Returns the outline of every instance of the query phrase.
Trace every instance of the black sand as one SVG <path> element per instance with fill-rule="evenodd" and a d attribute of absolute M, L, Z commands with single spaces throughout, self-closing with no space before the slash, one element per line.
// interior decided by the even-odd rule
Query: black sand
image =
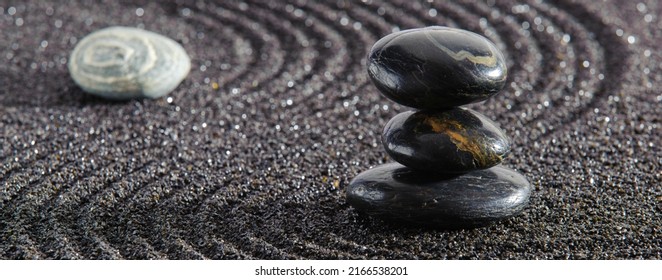
<path fill-rule="evenodd" d="M 283 3 L 208 1 L 161 3 L 66 1 L 0 1 L 0 257 L 8 259 L 51 258 L 57 259 L 138 258 L 195 259 L 199 258 L 336 259 L 660 259 L 662 255 L 661 118 L 662 42 L 662 5 L 657 1 L 559 1 L 516 5 L 510 1 L 490 1 L 486 4 L 464 1 L 412 4 L 407 1 L 330 2 L 306 1 Z M 505 91 L 484 103 L 470 106 L 496 121 L 513 139 L 513 152 L 504 164 L 525 174 L 534 186 L 530 206 L 518 217 L 484 228 L 450 231 L 403 228 L 360 215 L 345 203 L 345 185 L 360 172 L 389 161 L 378 138 L 386 121 L 406 109 L 382 97 L 368 79 L 364 61 L 371 44 L 397 27 L 403 29 L 429 25 L 448 25 L 478 32 L 492 39 L 506 55 L 510 76 Z M 182 44 L 192 57 L 193 68 L 188 78 L 166 99 L 110 102 L 84 94 L 70 79 L 65 62 L 76 41 L 92 31 L 112 25 L 137 26 L 169 36 Z"/>

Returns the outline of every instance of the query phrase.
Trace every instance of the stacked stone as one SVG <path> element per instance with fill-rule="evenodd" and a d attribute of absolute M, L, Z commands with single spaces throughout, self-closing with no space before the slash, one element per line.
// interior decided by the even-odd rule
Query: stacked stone
<path fill-rule="evenodd" d="M 359 174 L 347 187 L 347 202 L 358 210 L 386 220 L 423 226 L 443 228 L 460 228 L 482 226 L 519 214 L 528 203 L 531 187 L 525 177 L 513 170 L 499 165 L 510 151 L 510 140 L 496 124 L 480 113 L 460 106 L 485 100 L 499 92 L 505 84 L 507 72 L 504 57 L 492 42 L 482 36 L 468 31 L 445 27 L 429 27 L 401 31 L 389 35 L 376 42 L 368 56 L 368 74 L 383 95 L 400 104 L 418 109 L 398 114 L 387 123 L 382 136 L 382 142 L 387 152 L 397 163 L 385 164 Z"/>

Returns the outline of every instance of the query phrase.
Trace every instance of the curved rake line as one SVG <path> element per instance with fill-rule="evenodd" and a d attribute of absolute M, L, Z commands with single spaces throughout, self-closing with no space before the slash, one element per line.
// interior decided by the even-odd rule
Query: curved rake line
<path fill-rule="evenodd" d="M 103 161 L 99 161 L 99 167 L 88 172 L 81 172 L 81 174 L 69 182 L 73 183 L 71 187 L 62 187 L 56 190 L 56 191 L 48 200 L 43 202 L 41 208 L 38 212 L 44 212 L 49 213 L 49 216 L 52 222 L 48 224 L 53 226 L 53 232 L 65 242 L 61 242 L 61 244 L 65 244 L 65 247 L 76 254 L 73 255 L 82 255 L 82 253 L 76 251 L 69 243 L 79 243 L 60 233 L 64 230 L 59 225 L 57 217 L 52 216 L 58 212 L 49 211 L 50 208 L 55 209 L 62 208 L 60 201 L 66 201 L 65 196 L 70 195 L 74 195 L 73 193 L 77 190 L 88 190 L 83 186 L 79 186 L 86 178 L 94 177 L 101 174 L 113 161 L 109 160 L 103 165 Z M 150 163 L 155 162 L 152 160 L 140 166 L 129 172 L 129 175 L 145 168 Z M 118 181 L 122 178 L 121 174 L 114 179 L 111 179 L 111 183 Z M 99 190 L 91 190 L 90 196 Z M 86 196 L 80 196 L 81 201 Z M 148 150 L 154 146 L 147 148 Z"/>
<path fill-rule="evenodd" d="M 76 209 L 80 209 L 79 214 L 77 217 L 79 219 L 78 228 L 85 234 L 81 234 L 77 239 L 84 240 L 89 239 L 99 247 L 106 249 L 102 252 L 111 252 L 111 256 L 116 259 L 120 259 L 123 258 L 121 251 L 115 247 L 102 236 L 99 235 L 93 231 L 84 231 L 84 225 L 86 222 L 95 221 L 92 219 L 88 219 L 90 216 L 90 208 L 97 206 L 97 203 L 102 194 L 111 190 L 111 186 L 114 185 L 121 180 L 125 181 L 131 178 L 132 175 L 147 169 L 151 165 L 157 163 L 155 160 L 148 160 L 148 161 L 133 169 L 125 173 L 119 174 L 109 180 L 108 179 L 97 189 L 90 192 L 90 194 L 85 197 L 80 197 L 85 199 L 79 199 L 84 202 L 77 203 Z M 149 179 L 155 179 L 158 177 L 153 177 Z M 143 181 L 143 183 L 150 182 L 148 181 Z M 84 243 L 83 241 L 79 241 L 79 243 Z M 111 207 L 109 204 L 106 208 Z M 60 203 L 53 203 L 57 205 Z"/>
<path fill-rule="evenodd" d="M 203 202 L 205 199 L 207 198 L 203 198 Z M 212 194 L 212 196 L 214 192 L 215 193 L 214 191 Z M 210 194 L 210 196 L 211 196 L 211 195 Z M 174 196 L 173 195 L 173 197 L 174 197 Z"/>
<path fill-rule="evenodd" d="M 206 201 L 208 197 L 212 197 L 216 192 L 217 191 L 219 190 L 217 188 L 217 190 L 211 193 L 212 194 L 207 195 L 207 198 L 203 198 L 202 201 L 202 203 L 206 203 L 204 202 Z M 198 207 L 196 209 L 200 207 L 198 205 Z"/>
<path fill-rule="evenodd" d="M 547 93 L 553 94 L 556 90 L 565 88 L 564 82 L 558 79 L 554 79 L 554 74 L 563 71 L 557 63 L 546 62 L 546 64 L 550 64 L 555 71 L 548 71 L 549 75 L 545 78 L 540 76 L 532 86 L 534 92 L 539 92 L 546 93 L 541 96 L 550 96 Z M 573 76 L 578 76 L 578 68 L 572 66 L 576 66 L 577 56 L 575 58 L 569 57 L 565 60 L 570 62 L 566 68 L 567 72 L 563 74 L 565 75 L 569 74 Z M 547 15 L 543 10 L 539 10 L 536 16 L 542 16 L 542 18 L 548 20 L 556 30 L 563 30 L 561 26 L 554 21 L 552 15 Z M 551 35 L 546 32 L 531 31 L 531 36 L 538 39 L 540 42 L 552 40 Z M 523 121 L 523 125 L 527 126 L 531 124 L 539 122 L 541 118 L 548 117 L 547 115 L 542 113 L 542 111 L 535 111 L 540 113 L 527 120 Z M 512 109 L 513 113 L 518 114 L 527 101 L 516 104 Z M 572 46 L 578 42 L 575 39 L 572 43 L 562 46 L 574 52 L 575 48 Z M 522 14 L 517 17 L 530 22 L 533 22 L 533 18 L 529 17 L 525 14 Z M 558 47 L 553 47 L 549 44 L 543 44 L 549 52 L 558 50 Z M 587 32 L 578 28 L 573 28 L 576 29 L 572 34 L 582 33 L 586 34 Z M 590 56 L 595 57 L 595 52 L 589 48 Z M 521 98 L 528 98 L 528 95 L 522 95 Z M 553 99 L 550 108 L 556 103 Z M 543 64 L 541 67 L 547 69 Z M 577 23 L 572 25 L 580 26 Z M 566 92 L 564 89 L 559 92 Z M 551 39 L 546 40 L 543 38 L 549 38 Z M 581 36 L 573 36 L 576 38 Z M 567 91 L 572 91 L 568 89 Z"/>
<path fill-rule="evenodd" d="M 260 84 L 268 80 L 283 69 L 284 64 L 287 60 L 282 53 L 276 53 L 275 60 L 264 61 L 259 58 L 258 55 L 262 49 L 271 48 L 279 49 L 282 44 L 278 37 L 272 37 L 273 42 L 268 42 L 264 41 L 260 34 L 266 33 L 266 27 L 257 25 L 260 29 L 255 30 L 251 24 L 253 21 L 246 16 L 240 13 L 232 13 L 220 14 L 217 9 L 214 11 L 209 11 L 196 9 L 196 13 L 204 15 L 206 20 L 202 23 L 209 28 L 212 29 L 218 25 L 217 21 L 225 22 L 225 27 L 235 30 L 241 30 L 245 31 L 236 33 L 247 36 L 248 41 L 251 42 L 254 50 L 251 56 L 251 62 L 242 68 L 242 71 L 231 75 L 226 79 L 223 73 L 218 76 L 222 79 L 220 85 L 227 87 L 240 87 L 246 78 L 253 74 L 260 78 L 255 80 Z M 260 75 L 264 72 L 254 70 L 259 69 L 268 69 L 276 65 L 275 70 L 266 75 Z M 226 4 L 225 9 L 233 10 L 229 3 L 216 3 L 220 5 Z M 235 86 L 234 83 L 240 83 Z M 227 16 L 232 18 L 225 18 Z"/>
<path fill-rule="evenodd" d="M 633 71 L 611 71 L 610 66 L 618 66 L 624 68 L 632 68 L 632 64 L 627 60 L 623 60 L 623 54 L 619 51 L 617 46 L 624 44 L 613 36 L 610 32 L 610 38 L 596 37 L 595 42 L 595 48 L 589 48 L 592 52 L 591 62 L 599 65 L 604 76 L 603 81 L 596 81 L 595 79 L 587 80 L 590 82 L 584 88 L 585 91 L 592 93 L 592 97 L 581 110 L 575 111 L 569 110 L 568 114 L 562 118 L 560 126 L 555 126 L 555 129 L 546 131 L 533 140 L 542 139 L 563 132 L 565 128 L 568 128 L 580 121 L 581 117 L 591 113 L 593 108 L 597 107 L 598 104 L 605 101 L 610 92 L 617 92 L 621 90 L 624 83 L 622 81 L 624 76 L 616 73 L 630 73 Z M 600 31 L 609 30 L 608 26 L 604 25 L 602 21 L 595 18 L 587 18 L 581 14 L 583 9 L 580 5 L 568 4 L 559 1 L 558 5 L 563 5 L 574 6 L 556 10 L 567 11 L 572 21 L 577 23 L 590 33 L 600 34 Z M 590 20 L 589 24 L 597 24 L 594 30 L 588 25 L 581 22 Z M 595 59 L 597 57 L 604 59 Z M 591 17 L 596 16 L 591 14 Z"/>

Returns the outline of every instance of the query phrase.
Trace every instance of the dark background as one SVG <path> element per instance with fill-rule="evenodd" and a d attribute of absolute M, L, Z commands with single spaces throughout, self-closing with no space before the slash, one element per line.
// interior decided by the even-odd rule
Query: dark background
<path fill-rule="evenodd" d="M 44 258 L 67 259 L 126 258 L 213 259 L 371 259 L 376 258 L 399 259 L 661 259 L 662 247 L 660 211 L 662 207 L 660 134 L 662 9 L 660 1 L 487 1 L 420 1 L 295 1 L 291 3 L 251 1 L 161 1 L 153 3 L 98 1 L 0 1 L 0 257 L 9 259 Z M 393 30 L 444 24 L 487 35 L 504 52 L 509 66 L 508 84 L 499 95 L 483 103 L 469 106 L 496 121 L 513 140 L 513 151 L 503 164 L 524 173 L 534 187 L 529 207 L 518 217 L 484 228 L 449 231 L 403 228 L 360 215 L 345 202 L 345 188 L 355 174 L 389 161 L 379 139 L 384 124 L 394 115 L 407 109 L 382 97 L 368 79 L 364 58 L 373 43 Z M 162 99 L 111 102 L 84 94 L 71 80 L 65 63 L 76 42 L 90 32 L 112 25 L 142 27 L 180 41 L 193 60 L 191 73 L 176 90 Z"/>

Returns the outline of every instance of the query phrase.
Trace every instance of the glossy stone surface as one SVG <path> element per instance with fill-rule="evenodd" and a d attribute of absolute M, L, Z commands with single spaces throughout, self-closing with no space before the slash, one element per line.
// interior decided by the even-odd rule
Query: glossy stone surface
<path fill-rule="evenodd" d="M 124 27 L 110 27 L 93 32 L 82 39 L 75 47 L 70 57 L 68 67 L 73 80 L 86 92 L 110 99 L 155 98 L 163 96 L 175 89 L 180 82 L 187 76 L 190 70 L 190 59 L 183 47 L 173 40 L 159 34 L 136 28 Z"/>
<path fill-rule="evenodd" d="M 370 52 L 368 59 L 368 73 L 379 90 L 387 97 L 400 104 L 421 109 L 433 109 L 448 108 L 484 100 L 494 95 L 505 86 L 507 71 L 506 64 L 502 54 L 491 41 L 480 35 L 465 30 L 435 26 L 425 28 L 405 30 L 388 35 L 376 42 Z"/>
<path fill-rule="evenodd" d="M 412 225 L 439 228 L 466 228 L 482 226 L 513 216 L 521 212 L 528 203 L 531 190 L 530 184 L 522 175 L 511 169 L 499 166 L 455 176 L 441 176 L 426 172 L 417 171 L 396 163 L 390 163 L 373 168 L 360 174 L 352 180 L 346 190 L 347 202 L 359 211 L 385 220 Z"/>
<path fill-rule="evenodd" d="M 382 136 L 382 141 L 386 151 L 395 161 L 412 168 L 442 173 L 460 173 L 492 167 L 500 163 L 510 153 L 510 140 L 496 124 L 478 112 L 464 108 L 457 107 L 452 109 L 440 111 L 410 111 L 401 113 L 392 118 L 385 126 Z"/>

